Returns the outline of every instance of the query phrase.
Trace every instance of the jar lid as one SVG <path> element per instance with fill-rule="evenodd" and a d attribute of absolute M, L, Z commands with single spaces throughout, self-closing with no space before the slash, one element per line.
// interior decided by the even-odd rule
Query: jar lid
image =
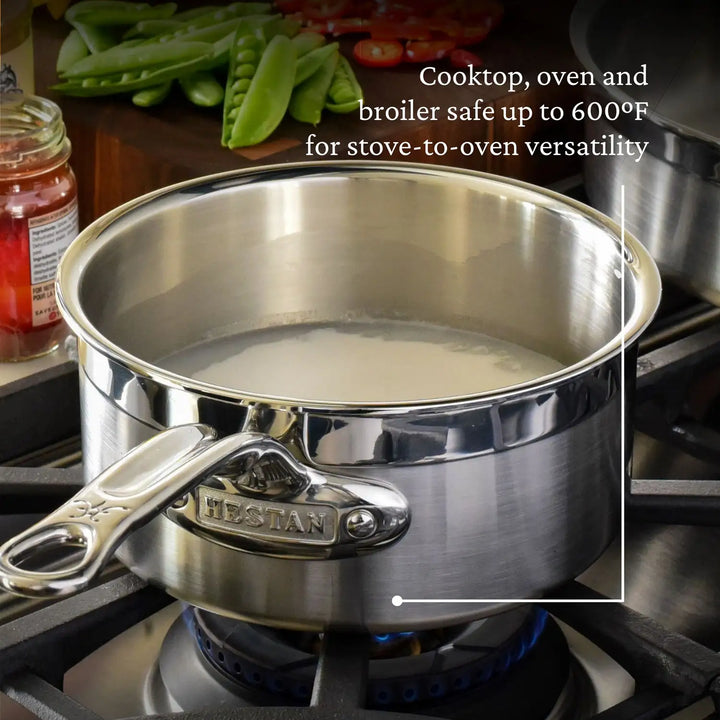
<path fill-rule="evenodd" d="M 69 155 L 69 146 L 60 108 L 56 103 L 44 98 L 25 94 L 21 91 L 0 92 L 0 174 L 24 172 L 40 168 L 54 162 L 63 162 Z"/>

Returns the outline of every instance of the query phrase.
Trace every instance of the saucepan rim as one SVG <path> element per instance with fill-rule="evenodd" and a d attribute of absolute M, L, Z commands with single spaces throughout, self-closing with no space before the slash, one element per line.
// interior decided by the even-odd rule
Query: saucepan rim
<path fill-rule="evenodd" d="M 331 413 L 402 413 L 410 410 L 422 412 L 491 404 L 542 392 L 591 372 L 633 345 L 651 321 L 660 302 L 661 286 L 659 271 L 649 253 L 638 240 L 611 219 L 587 205 L 553 191 L 525 182 L 488 173 L 446 166 L 417 163 L 343 160 L 278 164 L 208 175 L 167 186 L 122 204 L 99 218 L 81 232 L 66 251 L 59 265 L 56 284 L 58 305 L 72 332 L 85 343 L 137 375 L 146 377 L 157 383 L 211 397 Z M 558 211 L 575 212 L 605 231 L 609 241 L 620 248 L 624 239 L 624 267 L 634 280 L 635 300 L 631 314 L 621 331 L 601 347 L 581 360 L 552 373 L 508 388 L 431 400 L 379 402 L 307 401 L 297 398 L 255 394 L 244 390 L 214 385 L 171 372 L 128 352 L 104 336 L 85 314 L 79 295 L 84 273 L 103 243 L 103 234 L 110 226 L 140 207 L 196 186 L 221 183 L 227 180 L 264 182 L 278 176 L 286 178 L 310 170 L 330 173 L 368 171 L 427 174 L 440 178 L 474 178 L 526 194 L 530 193 L 544 206 Z M 104 242 L 113 242 L 113 237 L 107 237 Z"/>

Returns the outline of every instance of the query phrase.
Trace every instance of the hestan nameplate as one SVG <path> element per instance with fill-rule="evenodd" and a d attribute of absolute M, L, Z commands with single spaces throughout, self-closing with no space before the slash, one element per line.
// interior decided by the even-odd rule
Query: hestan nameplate
<path fill-rule="evenodd" d="M 312 504 L 295 505 L 288 503 L 267 502 L 257 498 L 249 498 L 200 485 L 196 492 L 197 522 L 204 527 L 217 529 L 243 537 L 278 541 L 289 540 L 298 543 L 320 545 L 330 545 L 336 541 L 338 522 L 337 510 L 330 505 Z"/>

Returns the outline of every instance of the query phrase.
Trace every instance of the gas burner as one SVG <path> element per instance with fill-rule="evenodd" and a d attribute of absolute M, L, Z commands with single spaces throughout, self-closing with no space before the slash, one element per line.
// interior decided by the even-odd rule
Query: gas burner
<path fill-rule="evenodd" d="M 564 708 L 577 705 L 566 696 L 572 695 L 569 646 L 556 623 L 540 608 L 524 607 L 462 626 L 411 633 L 392 633 L 371 637 L 366 707 L 454 718 L 476 718 L 479 707 L 507 718 L 547 718 L 562 696 Z M 231 701 L 260 706 L 308 706 L 323 642 L 322 634 L 279 630 L 234 620 L 194 608 L 187 608 L 169 630 L 161 650 L 155 682 L 155 694 L 165 699 L 153 703 L 154 708 L 177 707 L 186 710 Z M 208 676 L 200 680 L 198 667 Z"/>

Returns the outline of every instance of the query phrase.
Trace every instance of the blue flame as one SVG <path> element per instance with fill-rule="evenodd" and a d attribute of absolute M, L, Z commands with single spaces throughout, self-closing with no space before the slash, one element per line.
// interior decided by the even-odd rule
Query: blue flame
<path fill-rule="evenodd" d="M 439 700 L 454 693 L 483 685 L 496 677 L 505 673 L 517 662 L 527 655 L 537 643 L 547 623 L 548 613 L 541 608 L 536 608 L 523 629 L 495 652 L 481 660 L 472 673 L 462 669 L 459 674 L 426 678 L 424 686 L 424 695 L 435 700 Z M 371 681 L 370 686 L 375 704 L 382 706 L 393 704 L 410 704 L 422 699 L 423 693 L 418 684 L 423 681 L 419 678 L 411 685 L 394 686 L 386 683 L 376 685 Z M 374 636 L 377 642 L 386 643 L 399 637 L 415 634 L 414 633 L 392 633 Z"/>
<path fill-rule="evenodd" d="M 396 633 L 385 633 L 387 634 L 374 635 L 373 638 L 377 643 L 384 644 L 391 642 L 400 638 L 409 637 L 416 634 L 413 632 L 400 632 Z"/>

